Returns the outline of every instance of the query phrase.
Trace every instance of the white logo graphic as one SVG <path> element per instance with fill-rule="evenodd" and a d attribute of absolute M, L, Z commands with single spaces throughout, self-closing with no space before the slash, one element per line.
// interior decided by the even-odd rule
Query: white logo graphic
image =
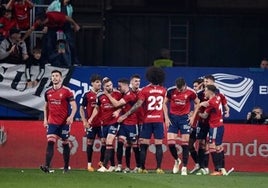
<path fill-rule="evenodd" d="M 239 112 L 241 111 L 246 102 L 253 90 L 253 86 L 254 82 L 252 79 L 235 75 L 228 74 L 222 73 L 217 73 L 212 75 L 214 76 L 216 81 L 215 81 L 220 91 L 220 92 L 224 94 L 228 102 L 228 105 L 234 109 Z"/>
<path fill-rule="evenodd" d="M 3 145 L 7 140 L 7 133 L 4 128 L 4 126 L 1 126 L 0 131 L 0 145 Z"/>
<path fill-rule="evenodd" d="M 43 110 L 44 99 L 43 95 L 45 91 L 49 86 L 50 82 L 51 73 L 55 68 L 61 71 L 64 79 L 65 79 L 70 69 L 56 67 L 47 65 L 45 67 L 45 72 L 42 78 L 36 87 L 26 87 L 27 83 L 25 75 L 25 64 L 16 65 L 3 63 L 0 66 L 0 95 L 1 101 L 0 99 L 0 104 L 6 106 L 8 105 L 7 101 L 13 103 L 12 107 L 9 107 L 20 111 L 26 107 L 29 109 L 23 110 L 23 112 L 35 115 L 40 114 Z M 31 66 L 31 74 L 32 80 L 35 80 L 38 75 L 39 71 L 39 66 Z"/>

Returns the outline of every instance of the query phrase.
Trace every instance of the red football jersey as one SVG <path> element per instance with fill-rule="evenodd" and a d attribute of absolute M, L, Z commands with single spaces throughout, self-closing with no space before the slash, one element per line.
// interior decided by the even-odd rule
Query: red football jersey
<path fill-rule="evenodd" d="M 104 126 L 113 124 L 117 122 L 117 118 L 113 117 L 113 112 L 117 110 L 118 109 L 114 107 L 107 96 L 102 92 L 100 92 L 97 96 L 97 105 L 98 105 L 100 109 L 99 108 L 101 115 L 101 119 L 103 127 Z M 120 100 L 122 95 L 121 94 L 119 91 L 113 91 L 111 94 L 112 97 L 117 100 Z"/>
<path fill-rule="evenodd" d="M 68 88 L 64 86 L 60 87 L 62 88 L 57 89 L 49 88 L 45 93 L 45 101 L 47 102 L 48 108 L 47 114 L 48 118 L 48 123 L 51 124 L 60 125 L 64 125 L 66 124 L 66 120 L 68 116 L 69 107 L 69 103 L 70 101 L 74 101 L 74 96 L 72 91 Z"/>
<path fill-rule="evenodd" d="M 206 109 L 205 112 L 209 114 L 209 124 L 211 128 L 213 128 L 221 126 L 223 123 L 222 112 L 222 108 L 221 97 L 217 95 L 208 100 L 209 105 Z"/>
<path fill-rule="evenodd" d="M 220 93 L 216 93 L 217 96 L 219 96 L 221 101 L 222 105 L 226 105 L 227 104 L 227 100 L 224 94 Z"/>
<path fill-rule="evenodd" d="M 10 29 L 15 27 L 16 29 L 18 26 L 17 22 L 16 20 L 12 18 L 13 19 L 9 19 L 4 16 L 0 18 L 0 24 L 4 27 L 0 28 L 0 34 L 5 37 L 8 37 L 9 35 L 9 31 L 12 30 Z"/>
<path fill-rule="evenodd" d="M 144 101 L 143 103 L 144 113 L 144 123 L 164 122 L 163 121 L 163 104 L 164 98 L 166 94 L 166 89 L 163 87 L 158 85 L 154 85 L 150 84 L 151 85 L 148 85 L 141 90 L 138 95 L 138 99 Z"/>
<path fill-rule="evenodd" d="M 189 87 L 187 87 L 184 91 L 180 92 L 176 87 L 177 86 L 172 86 L 174 87 L 169 88 L 167 92 L 167 98 L 169 99 L 170 105 L 170 113 L 174 115 L 188 115 L 190 111 L 191 107 L 191 101 L 195 100 L 197 97 L 197 95 L 195 91 Z"/>
<path fill-rule="evenodd" d="M 223 105 L 226 105 L 227 104 L 227 100 L 225 96 L 221 93 L 220 94 L 219 89 L 216 94 L 216 96 L 219 96 L 221 101 L 222 106 Z M 198 92 L 198 95 L 197 93 L 199 100 L 200 98 L 200 102 L 201 102 L 209 100 L 205 97 L 204 92 L 204 90 L 200 90 L 202 91 Z M 199 117 L 199 121 L 203 122 L 204 123 L 208 122 L 208 119 L 204 119 L 198 116 Z M 204 106 L 203 108 L 202 106 L 199 110 L 199 112 L 203 113 L 205 110 Z"/>
<path fill-rule="evenodd" d="M 94 108 L 95 108 L 97 97 L 97 93 L 91 90 L 90 90 L 83 94 L 83 95 L 79 104 L 85 108 L 86 108 L 86 117 L 87 119 L 90 118 Z M 100 110 L 97 115 L 94 118 L 91 125 L 92 127 L 101 126 L 100 114 Z"/>
<path fill-rule="evenodd" d="M 131 91 L 130 91 L 125 94 L 124 94 L 122 98 L 123 98 L 126 103 L 122 108 L 122 112 L 123 114 L 130 110 L 135 103 L 136 103 L 137 99 L 136 94 L 135 94 Z M 136 125 L 138 122 L 137 113 L 135 113 L 137 112 L 133 113 L 126 118 L 123 122 L 123 124 L 128 125 Z"/>
<path fill-rule="evenodd" d="M 30 11 L 32 8 L 32 6 L 27 2 L 26 2 L 23 4 L 16 2 L 14 2 L 11 6 L 14 11 L 14 15 L 17 21 L 18 25 L 21 30 L 26 30 L 30 28 Z"/>
<path fill-rule="evenodd" d="M 50 27 L 63 27 L 66 21 L 66 15 L 64 13 L 60 12 L 55 12 L 56 11 L 52 12 L 48 12 L 46 13 L 48 20 L 47 26 Z"/>

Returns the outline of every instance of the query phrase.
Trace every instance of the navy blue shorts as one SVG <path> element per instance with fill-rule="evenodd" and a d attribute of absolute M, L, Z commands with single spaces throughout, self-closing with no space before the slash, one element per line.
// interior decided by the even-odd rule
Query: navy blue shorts
<path fill-rule="evenodd" d="M 141 138 L 148 139 L 152 138 L 151 137 L 153 133 L 155 139 L 163 139 L 164 137 L 164 130 L 163 123 L 157 122 L 159 123 L 144 123 L 141 130 L 140 137 Z"/>
<path fill-rule="evenodd" d="M 118 136 L 122 136 L 126 137 L 126 140 L 131 142 L 135 142 L 137 140 L 139 133 L 139 129 L 138 125 L 126 125 L 122 124 L 121 123 L 120 128 L 118 132 Z"/>
<path fill-rule="evenodd" d="M 215 142 L 215 145 L 218 146 L 222 144 L 223 140 L 224 131 L 224 127 L 222 124 L 221 126 L 214 128 L 210 128 L 209 131 L 209 143 L 211 143 Z"/>
<path fill-rule="evenodd" d="M 101 138 L 106 138 L 108 134 L 108 129 L 109 131 L 110 126 L 106 125 L 108 126 L 101 126 Z"/>
<path fill-rule="evenodd" d="M 97 135 L 99 138 L 102 138 L 102 131 L 100 126 L 98 127 L 94 127 L 86 128 L 86 135 L 88 139 L 95 139 Z"/>
<path fill-rule="evenodd" d="M 108 134 L 112 134 L 116 135 L 120 126 L 116 123 L 115 124 L 104 126 L 102 126 L 102 132 L 101 130 L 102 134 L 101 137 L 104 138 L 106 138 Z"/>
<path fill-rule="evenodd" d="M 190 132 L 191 126 L 189 124 L 188 115 L 179 116 L 177 115 L 170 114 L 169 117 L 172 124 L 170 125 L 168 129 L 168 133 L 173 133 L 178 134 L 178 132 L 179 130 L 181 134 L 190 134 Z"/>
<path fill-rule="evenodd" d="M 47 131 L 47 135 L 53 134 L 58 136 L 59 137 L 64 140 L 68 139 L 70 135 L 70 126 L 68 125 L 62 125 L 48 124 Z"/>
<path fill-rule="evenodd" d="M 195 140 L 197 139 L 197 136 L 196 133 L 197 135 L 196 130 L 198 128 L 194 127 L 195 128 L 191 127 L 190 139 Z"/>
<path fill-rule="evenodd" d="M 206 140 L 209 132 L 209 124 L 200 122 L 199 121 L 196 132 L 197 136 L 197 139 L 200 140 Z"/>

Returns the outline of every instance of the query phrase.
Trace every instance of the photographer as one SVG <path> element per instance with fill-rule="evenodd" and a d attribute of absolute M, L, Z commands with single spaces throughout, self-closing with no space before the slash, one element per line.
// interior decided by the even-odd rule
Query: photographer
<path fill-rule="evenodd" d="M 246 123 L 249 124 L 265 124 L 267 123 L 265 118 L 263 114 L 263 110 L 259 107 L 254 107 L 252 110 L 252 112 L 249 112 L 247 115 L 247 119 Z"/>

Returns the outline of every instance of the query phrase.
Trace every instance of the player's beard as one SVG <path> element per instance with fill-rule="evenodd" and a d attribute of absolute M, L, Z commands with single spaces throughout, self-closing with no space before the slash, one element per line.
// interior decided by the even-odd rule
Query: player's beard
<path fill-rule="evenodd" d="M 109 93 L 112 93 L 113 89 L 107 89 L 108 94 Z"/>
<path fill-rule="evenodd" d="M 54 81 L 53 82 L 53 86 L 55 87 L 59 87 L 61 84 L 62 83 L 58 80 Z"/>

